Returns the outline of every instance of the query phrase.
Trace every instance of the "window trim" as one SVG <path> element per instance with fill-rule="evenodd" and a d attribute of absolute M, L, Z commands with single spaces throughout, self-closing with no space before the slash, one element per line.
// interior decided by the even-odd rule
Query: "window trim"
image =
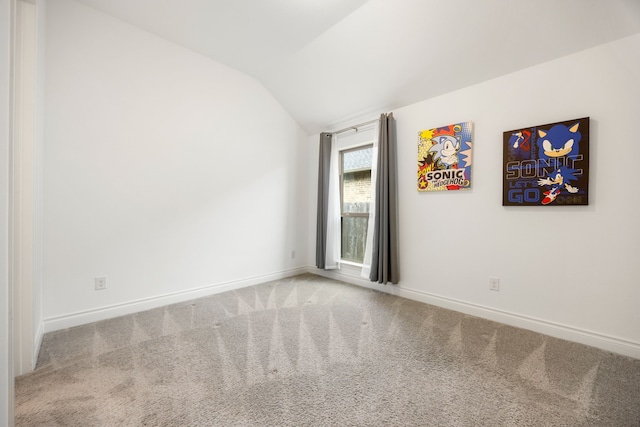
<path fill-rule="evenodd" d="M 363 213 L 359 213 L 345 212 L 343 207 L 344 199 L 343 189 L 344 187 L 344 182 L 343 178 L 344 172 L 343 168 L 344 166 L 344 153 L 349 152 L 362 150 L 368 148 L 373 148 L 373 143 L 367 143 L 360 145 L 341 150 L 339 150 L 339 178 L 340 200 L 340 213 L 341 217 L 364 217 L 364 216 L 368 217 L 370 214 L 369 212 Z M 373 164 L 371 167 L 352 170 L 348 172 L 352 172 L 371 171 L 373 168 Z"/>
<path fill-rule="evenodd" d="M 340 229 L 342 235 L 342 223 L 343 218 L 363 217 L 367 219 L 367 223 L 370 216 L 370 212 L 345 212 L 343 208 L 344 202 L 344 153 L 361 150 L 374 147 L 374 142 L 367 142 L 365 143 L 338 150 L 339 162 L 338 178 L 340 195 L 339 194 L 340 208 L 340 220 L 341 224 Z M 344 258 L 341 250 L 340 255 L 340 259 L 342 263 L 358 266 L 362 266 L 363 262 L 361 261 Z M 348 171 L 350 172 L 373 171 L 373 164 L 368 168 L 362 168 Z M 343 241 L 341 236 L 339 241 Z"/>

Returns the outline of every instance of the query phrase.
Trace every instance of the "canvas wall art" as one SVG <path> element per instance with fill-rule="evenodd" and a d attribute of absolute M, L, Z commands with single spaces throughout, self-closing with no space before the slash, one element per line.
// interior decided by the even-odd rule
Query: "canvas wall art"
<path fill-rule="evenodd" d="M 503 132 L 503 206 L 529 206 L 588 205 L 589 187 L 589 117 L 588 117 Z"/>
<path fill-rule="evenodd" d="M 417 190 L 423 192 L 446 191 L 469 189 L 471 185 L 472 145 L 472 122 L 463 122 L 442 127 L 420 131 L 418 141 L 418 155 Z"/>

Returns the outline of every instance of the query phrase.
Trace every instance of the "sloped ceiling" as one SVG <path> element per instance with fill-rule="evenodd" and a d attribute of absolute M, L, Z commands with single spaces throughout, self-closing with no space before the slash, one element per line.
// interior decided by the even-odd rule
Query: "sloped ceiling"
<path fill-rule="evenodd" d="M 640 0 L 76 0 L 86 5 L 241 71 L 258 79 L 309 134 L 331 129 L 351 118 L 382 112 L 442 94 L 640 32 Z"/>

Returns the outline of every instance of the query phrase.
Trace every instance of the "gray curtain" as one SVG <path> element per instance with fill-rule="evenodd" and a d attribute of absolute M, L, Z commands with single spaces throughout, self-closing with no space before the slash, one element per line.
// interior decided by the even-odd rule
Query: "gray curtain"
<path fill-rule="evenodd" d="M 331 146 L 331 134 L 327 133 L 320 133 L 319 149 L 318 188 L 317 217 L 316 254 L 316 268 L 325 269 L 325 261 L 327 232 L 328 200 Z"/>
<path fill-rule="evenodd" d="M 396 285 L 399 281 L 398 260 L 397 185 L 396 146 L 396 137 L 395 120 L 392 113 L 381 115 L 379 129 L 377 176 L 376 186 L 375 217 L 371 271 L 370 280 L 385 284 L 389 282 Z"/>

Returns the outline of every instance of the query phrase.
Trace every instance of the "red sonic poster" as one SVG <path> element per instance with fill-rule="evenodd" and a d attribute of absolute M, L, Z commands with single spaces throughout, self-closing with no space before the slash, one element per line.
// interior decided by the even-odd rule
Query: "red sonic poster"
<path fill-rule="evenodd" d="M 471 185 L 472 145 L 472 122 L 463 122 L 442 127 L 420 131 L 418 141 L 418 157 L 417 190 L 423 192 L 446 191 L 469 189 Z"/>
<path fill-rule="evenodd" d="M 588 205 L 589 145 L 589 117 L 503 132 L 503 206 L 549 206 L 572 205 Z"/>

